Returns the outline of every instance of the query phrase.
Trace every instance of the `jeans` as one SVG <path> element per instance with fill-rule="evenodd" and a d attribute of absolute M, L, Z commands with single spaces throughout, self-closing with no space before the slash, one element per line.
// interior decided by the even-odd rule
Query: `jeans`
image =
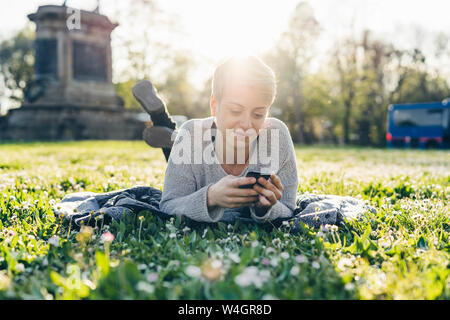
<path fill-rule="evenodd" d="M 159 113 L 152 113 L 151 116 L 152 121 L 154 126 L 158 126 L 167 127 L 174 130 L 176 129 L 176 124 L 170 116 L 164 107 L 164 111 Z M 166 159 L 167 162 L 170 156 L 171 148 L 162 148 L 162 150 Z"/>

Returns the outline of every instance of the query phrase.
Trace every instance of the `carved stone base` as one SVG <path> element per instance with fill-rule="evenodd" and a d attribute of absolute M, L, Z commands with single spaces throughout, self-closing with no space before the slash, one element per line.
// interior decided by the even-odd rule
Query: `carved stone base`
<path fill-rule="evenodd" d="M 0 118 L 0 141 L 65 140 L 99 139 L 116 140 L 138 140 L 142 139 L 142 133 L 145 128 L 145 123 L 137 119 L 137 114 L 132 112 L 120 110 L 114 110 L 110 108 L 61 106 L 57 108 L 53 106 L 34 106 L 30 107 L 24 106 L 22 108 L 10 110 L 7 116 Z"/>

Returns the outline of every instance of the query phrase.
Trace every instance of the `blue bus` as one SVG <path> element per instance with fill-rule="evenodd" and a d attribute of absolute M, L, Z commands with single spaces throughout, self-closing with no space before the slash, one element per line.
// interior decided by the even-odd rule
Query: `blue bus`
<path fill-rule="evenodd" d="M 440 102 L 401 104 L 393 104 L 389 105 L 388 112 L 386 141 L 388 147 L 409 147 L 428 148 L 432 147 L 441 148 L 450 148 L 450 97 Z"/>

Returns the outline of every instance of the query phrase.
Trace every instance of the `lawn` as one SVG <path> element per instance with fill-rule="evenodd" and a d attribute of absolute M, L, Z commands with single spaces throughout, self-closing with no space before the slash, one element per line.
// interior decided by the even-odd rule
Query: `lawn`
<path fill-rule="evenodd" d="M 291 234 L 289 225 L 267 230 L 254 225 L 219 223 L 213 226 L 188 227 L 178 219 L 165 222 L 145 212 L 97 229 L 85 228 L 77 230 L 53 214 L 52 208 L 66 193 L 81 191 L 105 192 L 138 185 L 147 185 L 162 189 L 166 164 L 162 152 L 148 147 L 143 141 L 88 141 L 84 142 L 0 144 L 0 298 L 5 299 L 450 299 L 449 228 L 450 153 L 446 151 L 392 150 L 358 148 L 296 147 L 300 192 L 321 193 L 355 196 L 371 203 L 377 210 L 376 214 L 370 213 L 342 227 L 314 229 L 304 225 L 299 234 Z"/>

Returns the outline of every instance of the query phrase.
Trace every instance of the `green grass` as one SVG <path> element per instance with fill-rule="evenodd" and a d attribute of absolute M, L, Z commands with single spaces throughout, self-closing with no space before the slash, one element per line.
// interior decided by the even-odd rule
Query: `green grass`
<path fill-rule="evenodd" d="M 212 227 L 187 228 L 178 218 L 166 223 L 144 212 L 100 229 L 75 230 L 54 215 L 51 207 L 67 193 L 81 191 L 104 192 L 139 185 L 149 185 L 162 190 L 166 163 L 161 152 L 150 148 L 143 142 L 88 141 L 60 143 L 21 143 L 0 145 L 0 298 L 7 299 L 299 299 L 450 299 L 449 262 L 449 210 L 450 155 L 448 151 L 388 150 L 356 148 L 297 147 L 299 192 L 348 195 L 364 199 L 376 207 L 377 214 L 368 213 L 358 221 L 349 222 L 347 226 L 337 229 L 318 230 L 304 226 L 299 234 L 290 234 L 290 226 L 269 230 L 250 225 L 220 223 Z M 116 237 L 112 242 L 102 241 L 101 235 L 109 231 Z"/>

